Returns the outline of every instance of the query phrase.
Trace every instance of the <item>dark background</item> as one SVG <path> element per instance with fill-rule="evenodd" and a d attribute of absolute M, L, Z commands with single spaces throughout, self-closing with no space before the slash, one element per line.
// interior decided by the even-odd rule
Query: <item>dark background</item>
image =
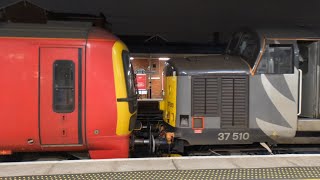
<path fill-rule="evenodd" d="M 191 50 L 201 53 L 205 53 L 211 49 L 215 49 L 219 51 L 224 47 L 231 33 L 240 27 L 289 27 L 302 26 L 307 28 L 318 29 L 320 26 L 320 0 L 297 1 L 289 0 L 267 0 L 263 1 L 259 0 L 197 0 L 30 0 L 30 2 L 49 11 L 68 13 L 77 13 L 97 15 L 103 13 L 107 21 L 112 32 L 119 36 L 133 49 L 133 52 L 152 52 L 161 53 L 168 52 L 187 53 Z M 5 7 L 17 2 L 17 0 L 1 0 L 0 7 Z"/>

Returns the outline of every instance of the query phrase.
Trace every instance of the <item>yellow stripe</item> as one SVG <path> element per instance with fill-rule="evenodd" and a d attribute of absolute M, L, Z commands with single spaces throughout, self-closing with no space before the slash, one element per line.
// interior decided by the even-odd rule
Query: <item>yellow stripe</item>
<path fill-rule="evenodd" d="M 119 41 L 117 41 L 114 45 L 112 51 L 113 68 L 114 72 L 114 78 L 116 94 L 116 98 L 127 98 L 127 94 L 124 70 L 123 63 L 122 54 L 123 50 L 127 50 L 128 52 L 128 49 L 123 42 Z M 132 115 L 129 111 L 129 107 L 128 102 L 117 102 L 117 123 L 116 134 L 119 135 L 126 135 L 130 134 L 129 128 L 130 118 Z"/>
<path fill-rule="evenodd" d="M 164 92 L 165 90 L 165 96 L 163 101 L 161 102 L 160 103 L 160 109 L 163 110 L 163 117 L 164 121 L 174 127 L 176 127 L 176 94 L 177 88 L 176 90 L 177 84 L 177 77 L 175 76 L 168 76 L 170 77 L 166 77 L 165 87 Z"/>

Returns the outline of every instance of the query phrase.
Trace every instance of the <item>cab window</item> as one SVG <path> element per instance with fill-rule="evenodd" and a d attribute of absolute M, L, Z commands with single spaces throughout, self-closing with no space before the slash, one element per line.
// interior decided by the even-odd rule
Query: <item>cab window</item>
<path fill-rule="evenodd" d="M 260 74 L 290 74 L 294 73 L 294 69 L 293 52 L 293 46 L 289 44 L 290 45 L 282 44 L 269 44 L 271 45 L 267 45 L 264 53 L 257 69 L 257 73 Z"/>
<path fill-rule="evenodd" d="M 229 54 L 234 54 L 236 53 L 236 49 L 240 40 L 241 36 L 242 36 L 242 32 L 238 32 L 233 34 L 228 46 L 227 49 L 226 53 Z"/>
<path fill-rule="evenodd" d="M 134 82 L 135 82 L 134 74 L 132 65 L 130 61 L 129 51 L 123 51 L 122 55 L 123 59 L 124 70 L 126 82 L 128 95 L 130 97 L 134 96 L 136 91 L 135 90 L 135 86 Z"/>
<path fill-rule="evenodd" d="M 123 63 L 125 76 L 126 85 L 128 102 L 129 102 L 129 109 L 132 114 L 136 109 L 136 98 L 137 98 L 136 94 L 135 81 L 135 77 L 132 65 L 130 61 L 130 56 L 128 51 L 123 51 L 122 54 Z"/>
<path fill-rule="evenodd" d="M 260 42 L 258 37 L 256 33 L 250 32 L 238 32 L 233 35 L 226 52 L 231 55 L 235 55 L 239 56 L 244 60 L 253 68 L 254 65 L 258 56 L 260 49 Z"/>

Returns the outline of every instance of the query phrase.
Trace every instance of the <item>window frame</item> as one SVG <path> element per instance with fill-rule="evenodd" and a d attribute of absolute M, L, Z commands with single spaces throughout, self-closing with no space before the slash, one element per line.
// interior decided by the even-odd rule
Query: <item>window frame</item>
<path fill-rule="evenodd" d="M 135 83 L 136 83 L 135 76 L 132 64 L 130 60 L 130 56 L 129 51 L 125 50 L 123 50 L 121 55 L 122 57 L 123 69 L 125 80 L 127 96 L 126 101 L 128 101 L 130 114 L 131 113 L 134 113 L 137 109 L 137 89 Z M 131 79 L 130 79 L 128 74 L 126 73 L 130 71 L 131 75 Z M 128 63 L 127 65 L 125 62 L 126 60 Z M 131 83 L 129 82 L 132 81 Z"/>
<path fill-rule="evenodd" d="M 76 73 L 75 70 L 76 70 L 74 61 L 70 60 L 61 60 L 57 59 L 59 60 L 55 60 L 53 64 L 53 76 L 52 80 L 53 86 L 52 85 L 53 89 L 53 111 L 57 113 L 70 113 L 74 112 L 75 108 L 75 99 L 76 101 L 75 92 L 75 77 Z M 64 86 L 59 87 L 58 85 L 56 88 L 56 73 L 57 75 L 56 68 L 56 64 L 58 64 L 59 63 L 70 63 L 72 66 L 72 82 L 70 87 Z M 72 108 L 71 109 L 67 109 L 61 110 L 55 107 L 57 106 L 56 93 L 55 93 L 57 89 L 71 89 L 72 93 L 71 94 L 73 98 Z M 64 106 L 66 106 L 65 104 Z"/>
<path fill-rule="evenodd" d="M 280 44 L 268 43 L 267 45 L 266 43 L 265 49 L 262 55 L 259 63 L 257 67 L 257 70 L 255 74 L 259 75 L 260 74 L 274 75 L 289 74 L 294 74 L 295 60 L 294 51 L 295 49 L 294 44 L 287 43 L 285 44 Z M 291 49 L 291 72 L 289 73 L 270 73 L 266 72 L 262 73 L 259 73 L 259 69 L 261 64 L 263 60 L 263 58 L 266 53 L 270 53 L 269 50 L 270 47 L 290 47 Z"/>

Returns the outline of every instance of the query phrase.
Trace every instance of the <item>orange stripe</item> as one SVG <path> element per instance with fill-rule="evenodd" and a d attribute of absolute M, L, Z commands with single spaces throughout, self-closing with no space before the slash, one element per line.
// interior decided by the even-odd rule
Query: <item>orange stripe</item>
<path fill-rule="evenodd" d="M 12 151 L 10 150 L 0 150 L 0 155 L 11 155 L 12 153 Z"/>
<path fill-rule="evenodd" d="M 258 59 L 255 64 L 252 71 L 251 72 L 252 77 L 254 74 L 255 76 L 255 74 L 260 63 L 263 55 L 265 51 L 266 47 L 266 38 L 263 38 L 263 41 L 262 52 L 260 52 Z"/>
<path fill-rule="evenodd" d="M 246 63 L 250 70 L 250 72 L 252 72 L 252 68 L 251 67 L 247 61 L 241 58 L 240 58 L 242 61 Z"/>

